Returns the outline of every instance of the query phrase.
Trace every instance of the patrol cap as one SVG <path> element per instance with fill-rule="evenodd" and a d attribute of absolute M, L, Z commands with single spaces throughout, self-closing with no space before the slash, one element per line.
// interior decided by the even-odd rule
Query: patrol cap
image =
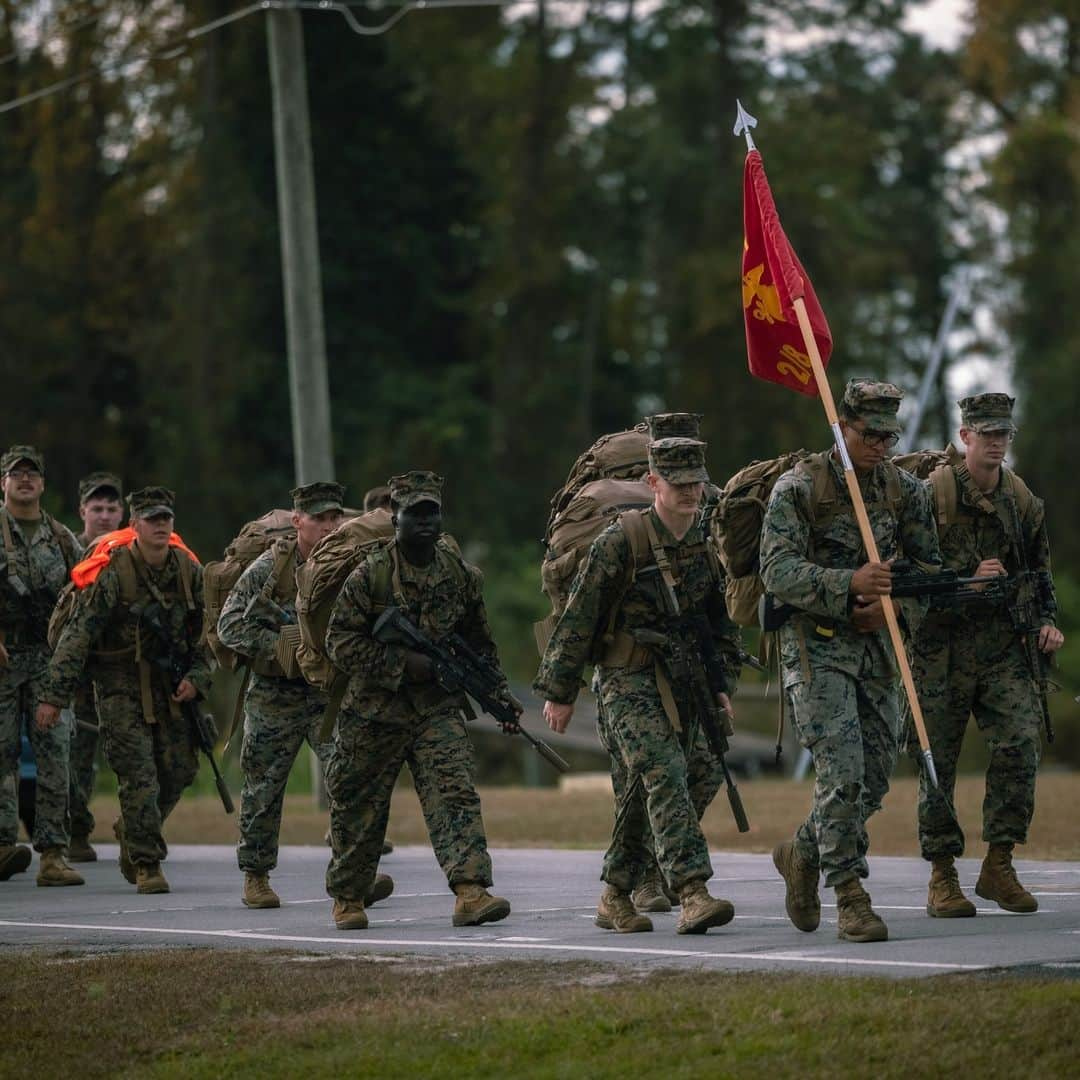
<path fill-rule="evenodd" d="M 392 477 L 389 482 L 391 500 L 399 508 L 405 508 L 426 501 L 434 502 L 441 507 L 443 478 L 432 471 L 413 471 Z"/>
<path fill-rule="evenodd" d="M 98 492 L 104 489 L 113 489 L 118 500 L 123 498 L 122 482 L 119 477 L 112 473 L 104 471 L 98 471 L 90 474 L 80 480 L 78 487 L 80 504 L 87 502 Z"/>
<path fill-rule="evenodd" d="M 685 437 L 670 437 L 652 441 L 649 446 L 649 467 L 651 472 L 674 484 L 707 483 L 709 479 L 705 465 L 705 452 L 707 444 L 699 440 Z"/>
<path fill-rule="evenodd" d="M 28 445 L 13 445 L 0 459 L 0 473 L 5 475 L 21 462 L 28 462 L 40 473 L 44 475 L 44 457 L 35 447 Z"/>
<path fill-rule="evenodd" d="M 656 414 L 645 417 L 652 440 L 676 437 L 699 439 L 702 414 L 682 412 L 671 412 Z"/>
<path fill-rule="evenodd" d="M 293 499 L 294 510 L 311 515 L 315 515 L 332 510 L 342 510 L 345 491 L 345 487 L 339 483 L 327 481 L 316 481 L 293 489 L 290 494 Z"/>
<path fill-rule="evenodd" d="M 160 486 L 147 486 L 126 496 L 132 518 L 147 518 L 162 514 L 174 515 L 175 492 Z"/>
<path fill-rule="evenodd" d="M 862 419 L 867 430 L 900 435 L 901 428 L 896 415 L 904 392 L 894 384 L 855 377 L 847 383 L 843 397 L 843 404 L 847 412 Z"/>
<path fill-rule="evenodd" d="M 984 393 L 962 399 L 958 403 L 961 413 L 963 427 L 978 433 L 1001 431 L 1016 432 L 1016 427 L 1012 420 L 1012 410 L 1016 400 L 1003 393 Z"/>

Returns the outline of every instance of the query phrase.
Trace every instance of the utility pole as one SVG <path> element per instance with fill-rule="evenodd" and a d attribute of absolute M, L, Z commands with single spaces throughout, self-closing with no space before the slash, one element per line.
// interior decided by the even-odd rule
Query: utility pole
<path fill-rule="evenodd" d="M 301 15 L 297 9 L 269 9 L 266 16 L 273 106 L 275 157 L 287 340 L 292 429 L 296 485 L 334 478 L 334 472 L 313 161 L 311 147 L 304 43 Z M 313 750 L 310 754 L 314 801 L 324 809 L 326 801 L 321 769 Z"/>

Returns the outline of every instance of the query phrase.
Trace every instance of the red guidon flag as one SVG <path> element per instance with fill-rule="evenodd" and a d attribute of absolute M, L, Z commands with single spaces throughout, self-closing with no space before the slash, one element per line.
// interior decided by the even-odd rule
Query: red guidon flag
<path fill-rule="evenodd" d="M 823 364 L 827 366 L 832 348 L 832 340 L 826 319 L 809 280 L 781 225 L 759 152 L 755 148 L 747 154 L 744 171 L 744 247 L 742 263 L 742 292 L 749 370 L 756 377 L 780 384 L 803 394 L 817 396 L 818 390 L 793 305 L 794 299 L 803 298 Z"/>

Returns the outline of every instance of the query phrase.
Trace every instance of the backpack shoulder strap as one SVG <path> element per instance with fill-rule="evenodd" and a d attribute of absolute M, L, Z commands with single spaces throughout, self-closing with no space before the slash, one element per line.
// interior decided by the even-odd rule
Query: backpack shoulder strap
<path fill-rule="evenodd" d="M 110 564 L 116 567 L 120 590 L 121 601 L 128 606 L 134 604 L 137 598 L 138 582 L 134 551 L 128 545 L 116 549 L 110 559 Z"/>
<path fill-rule="evenodd" d="M 264 596 L 271 597 L 275 591 L 281 577 L 297 549 L 297 540 L 283 538 L 276 541 L 273 546 L 274 552 L 274 558 L 270 572 L 261 590 Z"/>
<path fill-rule="evenodd" d="M 647 561 L 647 557 L 651 552 L 651 546 L 645 524 L 645 515 L 646 511 L 637 509 L 625 510 L 619 515 L 618 520 L 627 538 L 630 547 L 632 559 L 628 570 L 630 581 L 634 578 L 638 569 Z"/>
<path fill-rule="evenodd" d="M 900 468 L 893 461 L 886 461 L 886 500 L 895 517 L 899 520 L 904 502 L 904 495 L 900 475 Z"/>
<path fill-rule="evenodd" d="M 1008 491 L 1016 502 L 1019 515 L 1022 519 L 1027 515 L 1035 501 L 1035 496 L 1024 480 L 1007 467 L 1003 469 L 1004 479 Z"/>
<path fill-rule="evenodd" d="M 43 512 L 43 516 L 46 520 L 63 554 L 68 574 L 81 558 L 73 543 L 70 532 L 59 524 L 51 515 Z"/>
<path fill-rule="evenodd" d="M 956 521 L 958 504 L 957 481 L 954 470 L 950 464 L 944 462 L 932 471 L 929 478 L 932 492 L 936 520 L 939 532 Z"/>
<path fill-rule="evenodd" d="M 2 529 L 4 549 L 8 566 L 10 567 L 13 561 L 15 554 L 15 548 L 8 513 L 5 511 L 0 513 L 0 529 Z"/>
<path fill-rule="evenodd" d="M 829 451 L 811 454 L 795 465 L 802 469 L 811 477 L 812 485 L 810 504 L 811 514 L 815 524 L 820 517 L 831 516 L 832 508 L 836 502 L 836 488 L 832 480 L 832 471 L 828 462 Z"/>
<path fill-rule="evenodd" d="M 179 569 L 180 585 L 186 608 L 190 612 L 195 610 L 193 589 L 194 563 L 186 553 L 178 550 L 177 554 Z"/>
<path fill-rule="evenodd" d="M 373 607 L 377 615 L 387 608 L 391 599 L 400 607 L 403 601 L 396 541 L 390 540 L 385 546 L 376 550 L 373 562 L 372 593 Z"/>

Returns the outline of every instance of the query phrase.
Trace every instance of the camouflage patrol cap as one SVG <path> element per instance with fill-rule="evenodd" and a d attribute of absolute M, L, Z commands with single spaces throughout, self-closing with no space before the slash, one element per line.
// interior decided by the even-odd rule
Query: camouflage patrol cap
<path fill-rule="evenodd" d="M 128 504 L 132 518 L 147 518 L 163 514 L 174 516 L 175 492 L 161 486 L 147 486 L 128 495 L 126 500 Z"/>
<path fill-rule="evenodd" d="M 847 412 L 862 419 L 868 430 L 899 435 L 901 428 L 896 415 L 904 391 L 890 383 L 854 377 L 847 383 L 843 397 L 843 404 Z"/>
<path fill-rule="evenodd" d="M 682 437 L 696 439 L 700 438 L 700 426 L 703 414 L 680 412 L 671 412 L 650 415 L 645 418 L 652 440 L 656 440 L 674 437 Z"/>
<path fill-rule="evenodd" d="M 389 482 L 391 501 L 400 509 L 426 501 L 434 502 L 441 507 L 443 478 L 432 471 L 413 471 L 392 477 Z"/>
<path fill-rule="evenodd" d="M 963 427 L 978 433 L 1001 431 L 1016 432 L 1016 427 L 1012 420 L 1012 410 L 1016 400 L 1003 393 L 984 393 L 962 399 L 958 403 L 961 413 Z"/>
<path fill-rule="evenodd" d="M 44 457 L 35 447 L 28 445 L 13 445 L 0 459 L 0 473 L 5 475 L 21 462 L 25 461 L 34 466 L 38 472 L 44 475 Z"/>
<path fill-rule="evenodd" d="M 314 515 L 333 510 L 342 511 L 345 487 L 339 483 L 327 481 L 319 481 L 299 486 L 290 492 L 295 510 L 299 512 Z"/>
<path fill-rule="evenodd" d="M 699 440 L 683 437 L 670 437 L 652 441 L 649 446 L 649 467 L 651 472 L 674 484 L 707 483 L 709 479 L 705 465 L 705 452 L 707 444 Z"/>
<path fill-rule="evenodd" d="M 113 489 L 117 499 L 122 499 L 123 494 L 121 479 L 113 473 L 102 471 L 98 471 L 90 474 L 80 480 L 78 488 L 80 505 L 85 503 L 97 493 L 103 489 Z"/>

